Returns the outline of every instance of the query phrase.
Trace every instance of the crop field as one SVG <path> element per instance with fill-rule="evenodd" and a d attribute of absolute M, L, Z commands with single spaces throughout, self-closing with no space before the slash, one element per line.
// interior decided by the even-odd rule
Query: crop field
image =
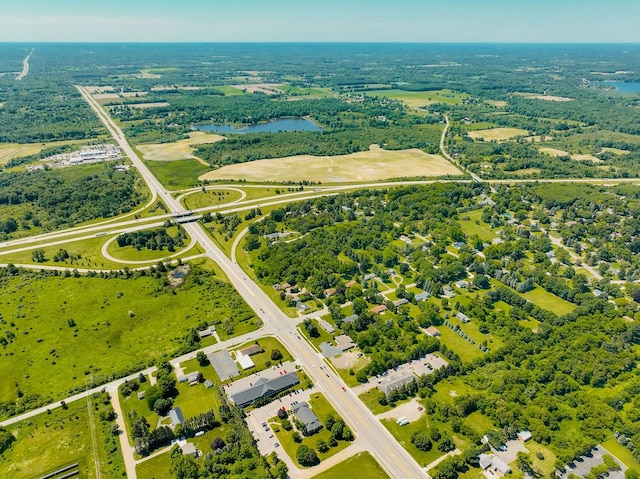
<path fill-rule="evenodd" d="M 528 93 L 515 92 L 514 95 L 529 99 L 534 99 L 546 101 L 559 102 L 563 102 L 574 101 L 574 99 L 572 98 L 559 96 Z"/>
<path fill-rule="evenodd" d="M 89 141 L 75 140 L 70 140 L 64 141 L 42 143 L 28 143 L 24 144 L 14 143 L 0 143 L 0 166 L 5 164 L 12 159 L 15 158 L 39 154 L 44 148 L 51 148 L 63 146 L 71 144 L 77 144 L 79 148 Z"/>
<path fill-rule="evenodd" d="M 493 129 L 469 131 L 468 136 L 474 139 L 480 139 L 486 141 L 490 141 L 494 140 L 499 141 L 506 141 L 518 136 L 524 136 L 530 133 L 526 130 L 515 128 L 493 128 Z"/>
<path fill-rule="evenodd" d="M 324 472 L 316 476 L 312 479 L 343 479 L 346 477 L 360 477 L 370 479 L 386 479 L 389 477 L 371 454 L 365 451 L 349 458 Z"/>
<path fill-rule="evenodd" d="M 176 142 L 156 144 L 137 145 L 138 150 L 143 153 L 144 159 L 150 161 L 169 161 L 193 159 L 197 159 L 193 154 L 194 149 L 191 145 L 196 145 L 216 142 L 226 139 L 222 136 L 203 132 L 191 132 L 188 139 L 180 140 Z M 209 165 L 203 162 L 204 165 Z"/>
<path fill-rule="evenodd" d="M 189 330 L 206 321 L 219 322 L 220 336 L 239 334 L 255 328 L 254 315 L 231 286 L 211 278 L 199 284 L 191 284 L 188 275 L 186 284 L 176 289 L 165 289 L 163 277 L 157 279 L 148 277 L 107 279 L 83 277 L 42 277 L 26 274 L 4 280 L 2 305 L 4 337 L 10 340 L 2 352 L 3 358 L 11 357 L 11 361 L 0 360 L 0 400 L 15 400 L 18 392 L 58 399 L 68 391 L 88 384 L 92 375 L 97 382 L 117 373 L 141 369 L 154 359 L 166 354 L 174 353 L 182 347 L 184 337 Z"/>
<path fill-rule="evenodd" d="M 237 179 L 244 179 L 248 181 L 297 181 L 306 179 L 328 183 L 337 183 L 361 181 L 374 181 L 402 177 L 429 177 L 447 175 L 462 175 L 461 171 L 439 155 L 428 154 L 418 149 L 388 151 L 374 145 L 369 151 L 337 156 L 316 156 L 306 155 L 255 161 L 247 163 L 228 165 L 200 176 L 200 180 Z"/>
<path fill-rule="evenodd" d="M 469 97 L 469 94 L 458 92 L 451 90 L 442 90 L 424 91 L 416 92 L 401 90 L 389 89 L 391 90 L 382 90 L 366 91 L 367 96 L 385 97 L 389 99 L 401 101 L 411 108 L 418 108 L 430 105 L 435 103 L 454 104 L 460 104 L 462 100 Z"/>

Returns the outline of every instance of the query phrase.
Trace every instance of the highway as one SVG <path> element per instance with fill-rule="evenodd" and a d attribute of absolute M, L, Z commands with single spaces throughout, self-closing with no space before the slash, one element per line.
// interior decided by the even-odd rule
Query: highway
<path fill-rule="evenodd" d="M 21 80 L 26 77 L 29 72 L 29 60 L 35 49 L 31 49 L 33 50 L 23 59 L 23 68 L 22 70 L 16 78 L 17 81 Z"/>
<path fill-rule="evenodd" d="M 427 477 L 426 473 L 373 415 L 332 369 L 324 367 L 324 360 L 311 346 L 297 334 L 296 321 L 286 317 L 284 314 L 238 265 L 233 263 L 215 244 L 198 223 L 184 223 L 183 227 L 205 250 L 206 254 L 220 266 L 238 292 L 262 320 L 266 330 L 270 330 L 294 356 L 315 384 L 324 392 L 328 399 L 356 435 L 366 441 L 368 451 L 374 455 L 385 469 L 393 478 L 402 479 Z M 84 88 L 77 86 L 83 98 L 89 103 L 123 151 L 127 154 L 152 192 L 164 200 L 172 214 L 182 213 L 187 210 L 163 187 L 130 146 L 121 130 L 110 117 Z"/>

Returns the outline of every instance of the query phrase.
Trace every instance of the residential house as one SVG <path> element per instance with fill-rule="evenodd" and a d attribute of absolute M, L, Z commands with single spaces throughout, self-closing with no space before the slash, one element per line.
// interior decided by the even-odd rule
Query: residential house
<path fill-rule="evenodd" d="M 440 333 L 438 329 L 437 328 L 433 326 L 430 326 L 424 330 L 427 335 L 431 337 L 440 337 Z"/>
<path fill-rule="evenodd" d="M 358 319 L 358 315 L 354 314 L 346 317 L 342 320 L 343 322 L 352 323 Z"/>
<path fill-rule="evenodd" d="M 466 323 L 470 322 L 470 318 L 468 316 L 461 312 L 457 312 L 456 316 L 462 323 Z"/>
<path fill-rule="evenodd" d="M 355 344 L 350 336 L 343 334 L 336 337 L 335 338 L 336 343 L 338 348 L 344 352 L 355 347 Z"/>
<path fill-rule="evenodd" d="M 371 312 L 375 314 L 381 314 L 387 311 L 387 306 L 383 304 L 382 305 L 378 305 L 370 309 Z"/>
<path fill-rule="evenodd" d="M 323 427 L 315 413 L 312 411 L 307 402 L 302 402 L 293 406 L 292 410 L 297 419 L 303 423 L 307 434 L 308 435 L 312 434 L 318 431 Z"/>
<path fill-rule="evenodd" d="M 403 305 L 408 304 L 409 301 L 405 298 L 400 298 L 400 299 L 393 301 L 393 303 L 395 307 L 399 307 Z"/>
<path fill-rule="evenodd" d="M 528 430 L 525 430 L 518 432 L 517 437 L 522 443 L 529 441 L 532 437 L 532 433 Z"/>
<path fill-rule="evenodd" d="M 263 349 L 257 344 L 253 344 L 253 345 L 243 349 L 238 352 L 246 356 L 250 356 L 263 352 Z"/>
<path fill-rule="evenodd" d="M 417 301 L 424 301 L 428 299 L 431 295 L 429 292 L 424 291 L 415 295 L 414 298 Z"/>
<path fill-rule="evenodd" d="M 335 329 L 330 323 L 323 319 L 318 319 L 318 323 L 320 327 L 326 331 L 327 333 L 332 334 L 335 332 Z"/>
<path fill-rule="evenodd" d="M 171 421 L 173 427 L 174 427 L 180 424 L 183 424 L 185 420 L 182 412 L 179 406 L 175 408 L 170 410 L 169 413 L 169 417 Z"/>

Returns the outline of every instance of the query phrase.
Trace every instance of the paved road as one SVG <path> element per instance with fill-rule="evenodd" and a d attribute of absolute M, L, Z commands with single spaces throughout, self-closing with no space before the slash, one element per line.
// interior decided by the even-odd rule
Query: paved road
<path fill-rule="evenodd" d="M 19 81 L 26 77 L 29 72 L 29 60 L 35 49 L 31 49 L 33 50 L 24 58 L 23 63 L 23 68 L 19 75 L 15 79 Z"/>
<path fill-rule="evenodd" d="M 274 331 L 275 335 L 291 353 L 313 381 L 325 394 L 334 407 L 365 445 L 365 449 L 371 451 L 394 477 L 400 479 L 426 477 L 426 473 L 373 415 L 333 370 L 326 368 L 320 369 L 324 364 L 322 356 L 298 335 L 295 327 L 296 322 L 286 317 L 276 304 L 252 281 L 242 269 L 225 255 L 197 223 L 184 223 L 183 228 L 204 247 L 206 254 L 220 266 L 239 293 L 262 320 L 266 328 Z M 77 87 L 83 97 L 93 108 L 119 145 L 128 156 L 151 190 L 163 199 L 172 213 L 185 213 L 185 208 L 167 192 L 129 145 L 123 133 L 114 122 L 84 88 Z"/>

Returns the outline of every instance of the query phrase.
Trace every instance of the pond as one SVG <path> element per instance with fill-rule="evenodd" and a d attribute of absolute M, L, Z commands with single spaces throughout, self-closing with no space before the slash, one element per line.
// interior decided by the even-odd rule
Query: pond
<path fill-rule="evenodd" d="M 324 131 L 321 127 L 309 120 L 301 118 L 281 118 L 265 123 L 246 125 L 239 128 L 232 124 L 202 124 L 194 125 L 194 128 L 201 131 L 207 131 L 221 134 L 228 133 L 244 134 L 249 133 L 271 133 L 283 131 Z"/>
<path fill-rule="evenodd" d="M 624 82 L 606 81 L 602 83 L 608 88 L 613 89 L 620 93 L 640 93 L 640 82 Z"/>

